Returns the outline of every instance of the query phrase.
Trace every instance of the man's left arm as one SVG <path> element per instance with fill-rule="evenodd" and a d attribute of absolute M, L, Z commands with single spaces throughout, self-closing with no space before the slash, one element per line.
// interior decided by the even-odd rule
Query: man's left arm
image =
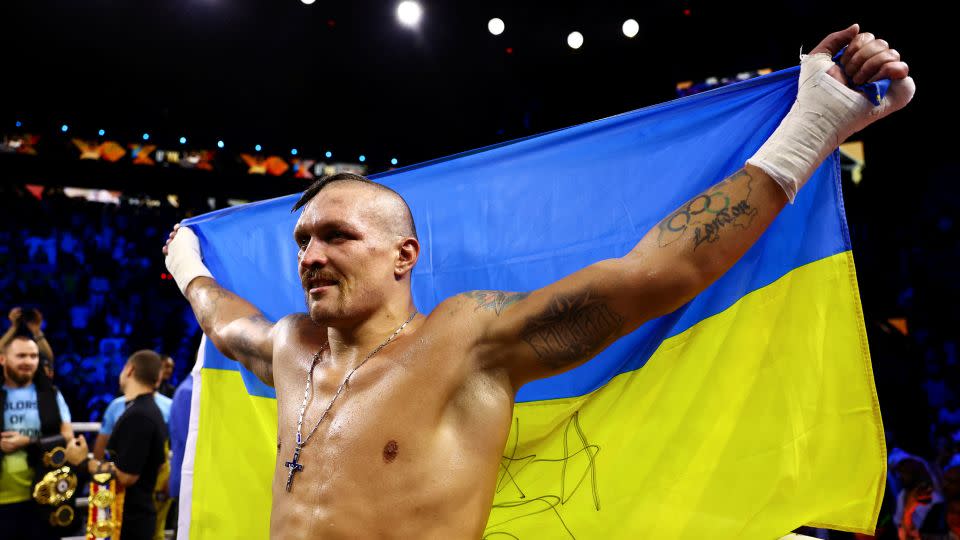
<path fill-rule="evenodd" d="M 687 202 L 647 233 L 629 253 L 620 258 L 601 261 L 530 294 L 493 291 L 476 291 L 462 295 L 476 303 L 475 310 L 485 322 L 477 355 L 487 367 L 507 368 L 514 390 L 531 380 L 567 371 L 591 358 L 622 336 L 628 334 L 650 319 L 669 313 L 687 302 L 727 271 L 760 236 L 788 201 L 784 192 L 764 171 L 748 165 L 730 177 Z"/>
<path fill-rule="evenodd" d="M 839 134 L 850 126 L 840 126 L 820 135 L 822 147 L 807 155 L 790 155 L 791 161 L 771 167 L 767 159 L 752 160 L 740 170 L 682 205 L 646 234 L 630 252 L 621 258 L 601 261 L 531 294 L 478 291 L 462 295 L 477 310 L 480 332 L 475 354 L 485 368 L 505 370 L 515 391 L 528 381 L 564 372 L 592 358 L 618 338 L 629 333 L 648 320 L 672 312 L 701 292 L 727 271 L 752 246 L 820 163 L 844 139 Z M 835 99 L 835 94 L 821 96 L 815 93 L 836 91 L 823 79 L 828 78 L 838 85 L 843 73 L 822 63 L 845 45 L 859 71 L 848 73 L 854 81 L 869 81 L 880 74 L 907 79 L 907 70 L 897 71 L 890 66 L 899 63 L 899 55 L 892 56 L 888 45 L 868 34 L 859 34 L 857 25 L 830 35 L 808 56 L 817 63 L 801 64 L 801 89 L 793 110 L 757 155 L 771 154 L 770 148 L 793 148 L 794 139 L 807 133 L 809 112 L 819 106 L 817 99 Z M 840 105 L 848 101 L 864 114 L 876 114 L 852 99 L 867 100 L 845 86 Z M 812 94 L 809 86 L 812 66 L 820 70 Z M 854 125 L 863 119 L 850 116 L 842 120 Z M 822 108 L 837 107 L 836 103 L 829 103 Z"/>

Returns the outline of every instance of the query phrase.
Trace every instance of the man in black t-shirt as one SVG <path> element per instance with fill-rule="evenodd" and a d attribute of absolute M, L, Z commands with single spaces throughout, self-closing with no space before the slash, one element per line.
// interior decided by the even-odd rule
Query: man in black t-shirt
<path fill-rule="evenodd" d="M 152 499 L 159 469 L 164 461 L 164 447 L 167 437 L 167 429 L 161 413 L 154 400 L 153 393 L 159 379 L 162 362 L 161 357 L 153 351 L 142 350 L 132 354 L 120 375 L 120 386 L 126 400 L 126 409 L 117 421 L 107 445 L 109 462 L 103 463 L 96 459 L 88 459 L 88 470 L 92 473 L 105 468 L 114 473 L 118 482 L 126 487 L 122 520 L 121 539 L 126 540 L 149 540 L 153 538 L 156 525 L 156 509 Z M 85 441 L 79 437 L 76 444 L 85 447 Z"/>

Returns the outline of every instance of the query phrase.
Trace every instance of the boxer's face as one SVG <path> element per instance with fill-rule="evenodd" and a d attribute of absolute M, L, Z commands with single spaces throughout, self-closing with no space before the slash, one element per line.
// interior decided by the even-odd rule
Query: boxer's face
<path fill-rule="evenodd" d="M 379 191 L 363 184 L 348 181 L 331 184 L 315 196 L 305 207 L 295 229 L 294 238 L 298 245 L 298 269 L 305 296 L 308 312 L 315 323 L 327 325 L 348 324 L 371 315 L 384 305 L 390 296 L 398 290 L 395 273 L 398 239 L 402 238 L 393 231 L 388 220 L 383 218 L 384 204 L 383 197 Z"/>

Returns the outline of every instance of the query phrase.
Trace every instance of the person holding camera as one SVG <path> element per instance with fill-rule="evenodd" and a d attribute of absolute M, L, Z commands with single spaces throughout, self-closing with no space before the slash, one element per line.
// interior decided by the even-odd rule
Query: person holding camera
<path fill-rule="evenodd" d="M 11 324 L 7 331 L 0 339 L 0 348 L 2 348 L 16 336 L 23 336 L 32 338 L 37 344 L 42 362 L 47 368 L 52 370 L 52 363 L 54 359 L 54 354 L 42 331 L 43 317 L 41 312 L 34 308 L 29 308 L 13 307 L 7 316 Z M 52 374 L 47 374 L 52 380 Z"/>

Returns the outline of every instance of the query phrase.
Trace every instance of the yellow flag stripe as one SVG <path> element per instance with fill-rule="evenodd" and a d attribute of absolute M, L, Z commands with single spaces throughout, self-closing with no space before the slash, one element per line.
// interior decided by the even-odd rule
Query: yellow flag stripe
<path fill-rule="evenodd" d="M 777 538 L 785 534 L 784 521 L 858 532 L 872 532 L 881 501 L 886 459 L 880 413 L 873 382 L 851 253 L 844 252 L 796 269 L 774 283 L 745 296 L 728 309 L 663 342 L 645 367 L 617 376 L 603 388 L 585 396 L 518 404 L 497 484 L 497 492 L 485 537 L 495 538 Z M 276 403 L 271 399 L 248 396 L 237 371 L 203 369 L 193 502 L 192 539 L 267 538 L 276 438 Z M 216 454 L 210 448 L 233 448 L 233 452 Z"/>

